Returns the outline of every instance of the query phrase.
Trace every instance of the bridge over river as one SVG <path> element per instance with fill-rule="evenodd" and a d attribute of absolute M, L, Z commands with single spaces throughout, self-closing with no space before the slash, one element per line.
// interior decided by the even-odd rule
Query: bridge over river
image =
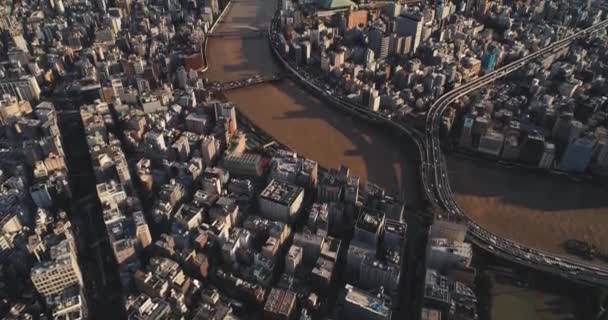
<path fill-rule="evenodd" d="M 258 74 L 248 77 L 236 80 L 221 82 L 216 81 L 211 83 L 211 88 L 217 91 L 226 91 L 238 89 L 262 84 L 267 83 L 275 82 L 279 81 L 283 79 L 285 75 L 282 73 L 274 73 L 269 76 Z"/>

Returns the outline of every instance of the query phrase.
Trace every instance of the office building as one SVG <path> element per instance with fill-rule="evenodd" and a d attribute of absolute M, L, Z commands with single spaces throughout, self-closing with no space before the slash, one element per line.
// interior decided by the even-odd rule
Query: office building
<path fill-rule="evenodd" d="M 520 150 L 520 145 L 517 136 L 511 134 L 507 134 L 504 141 L 502 154 L 501 155 L 502 158 L 506 160 L 513 161 L 517 160 L 519 158 Z"/>
<path fill-rule="evenodd" d="M 430 238 L 427 254 L 427 266 L 430 268 L 443 271 L 447 271 L 454 268 L 459 268 L 463 269 L 469 267 L 473 254 L 471 244 L 464 242 L 451 241 L 444 238 Z"/>
<path fill-rule="evenodd" d="M 208 131 L 209 120 L 207 116 L 205 115 L 194 113 L 189 113 L 185 120 L 186 126 L 188 131 L 200 134 L 204 134 Z"/>
<path fill-rule="evenodd" d="M 259 200 L 260 210 L 267 218 L 288 223 L 292 222 L 300 208 L 302 204 L 304 196 L 304 189 L 298 186 L 272 179 L 268 184 L 264 190 L 260 193 Z"/>
<path fill-rule="evenodd" d="M 488 130 L 485 134 L 481 136 L 479 143 L 478 150 L 479 152 L 497 157 L 501 154 L 503 147 L 504 140 L 504 136 L 501 132 L 493 131 Z"/>
<path fill-rule="evenodd" d="M 412 37 L 412 41 L 410 51 L 415 53 L 419 47 L 422 36 L 422 31 L 424 22 L 424 18 L 419 10 L 412 10 L 401 14 L 401 15 L 396 18 L 396 30 L 397 35 L 405 37 Z"/>
<path fill-rule="evenodd" d="M 599 166 L 603 168 L 608 167 L 608 138 L 604 137 L 600 137 L 598 140 L 597 147 L 597 151 L 596 162 Z"/>
<path fill-rule="evenodd" d="M 574 115 L 572 112 L 561 112 L 559 116 L 554 125 L 552 129 L 552 136 L 557 142 L 565 144 L 569 142 L 570 136 L 570 130 L 572 126 Z"/>
<path fill-rule="evenodd" d="M 364 247 L 368 247 L 375 251 L 378 247 L 378 245 L 382 231 L 384 230 L 385 214 L 382 212 L 365 209 L 360 215 L 355 225 L 354 235 L 351 243 L 355 243 Z"/>
<path fill-rule="evenodd" d="M 319 292 L 324 292 L 330 288 L 331 283 L 333 279 L 333 275 L 335 264 L 335 262 L 323 256 L 319 256 L 311 272 L 311 278 L 312 286 Z"/>
<path fill-rule="evenodd" d="M 383 262 L 367 255 L 362 261 L 360 267 L 358 287 L 369 290 L 376 289 L 380 286 L 384 288 L 386 293 L 395 294 L 397 292 L 401 277 L 401 271 L 400 273 L 401 266 L 387 262 Z"/>
<path fill-rule="evenodd" d="M 320 254 L 321 250 L 321 245 L 324 239 L 322 236 L 316 234 L 306 233 L 295 233 L 293 241 L 293 245 L 296 246 L 301 247 L 303 251 L 303 260 L 305 264 L 311 265 L 315 263 Z"/>
<path fill-rule="evenodd" d="M 229 121 L 229 131 L 232 133 L 236 132 L 237 128 L 236 108 L 235 108 L 234 104 L 230 103 L 217 103 L 213 105 L 215 109 L 216 122 L 219 122 L 220 119 L 225 119 Z"/>
<path fill-rule="evenodd" d="M 344 306 L 342 318 L 346 319 L 369 320 L 389 320 L 392 316 L 391 306 L 383 295 L 377 296 L 348 284 L 345 286 L 346 294 L 344 300 Z"/>
<path fill-rule="evenodd" d="M 423 306 L 428 307 L 435 308 L 441 311 L 445 310 L 449 311 L 451 306 L 452 300 L 448 278 L 440 274 L 436 270 L 428 269 L 426 271 L 424 289 L 424 299 Z"/>
<path fill-rule="evenodd" d="M 317 182 L 318 164 L 316 161 L 302 158 L 295 153 L 283 150 L 279 150 L 273 156 L 270 162 L 269 178 L 270 178 L 298 185 L 305 188 L 315 186 Z"/>
<path fill-rule="evenodd" d="M 264 319 L 273 320 L 285 320 L 292 319 L 297 310 L 296 294 L 289 290 L 285 290 L 277 288 L 272 288 L 266 300 L 266 304 L 264 306 Z"/>
<path fill-rule="evenodd" d="M 295 245 L 292 245 L 288 251 L 288 252 L 285 258 L 285 272 L 286 272 L 293 275 L 301 264 L 303 259 L 303 248 Z"/>
<path fill-rule="evenodd" d="M 128 319 L 153 319 L 155 320 L 168 319 L 173 316 L 170 303 L 163 299 L 157 298 L 153 298 L 145 294 L 141 294 L 129 297 L 126 303 L 126 311 Z"/>
<path fill-rule="evenodd" d="M 22 100 L 26 100 L 31 102 L 36 101 L 40 99 L 41 90 L 35 77 L 29 75 L 25 75 L 18 78 L 8 78 L 0 79 L 0 94 L 9 94 Z"/>
<path fill-rule="evenodd" d="M 387 57 L 389 52 L 390 36 L 386 34 L 381 26 L 374 26 L 370 32 L 370 46 L 374 52 L 376 59 L 383 59 Z"/>
<path fill-rule="evenodd" d="M 595 144 L 595 139 L 588 137 L 583 137 L 573 140 L 567 147 L 563 155 L 559 166 L 561 170 L 573 172 L 584 172 L 587 168 L 593 156 L 593 151 Z"/>
<path fill-rule="evenodd" d="M 520 153 L 519 157 L 519 161 L 523 163 L 535 166 L 538 166 L 543 155 L 545 147 L 545 139 L 543 135 L 537 132 L 530 132 L 526 137 L 523 142 Z"/>
<path fill-rule="evenodd" d="M 68 288 L 56 299 L 52 303 L 53 307 L 53 311 L 52 315 L 54 320 L 84 320 L 89 318 L 89 314 L 86 300 L 84 294 L 80 288 L 76 286 Z"/>
<path fill-rule="evenodd" d="M 224 157 L 222 164 L 229 171 L 231 175 L 238 176 L 258 177 L 262 175 L 263 171 L 262 164 L 263 164 L 262 157 L 259 155 L 251 153 L 244 153 L 240 155 L 234 154 L 230 154 Z"/>
<path fill-rule="evenodd" d="M 484 53 L 481 59 L 481 68 L 485 73 L 490 72 L 494 70 L 497 64 L 498 55 L 499 51 L 497 47 L 493 46 L 490 49 Z"/>
<path fill-rule="evenodd" d="M 394 249 L 401 248 L 405 245 L 406 237 L 407 224 L 398 220 L 390 219 L 387 218 L 385 221 L 384 232 L 384 247 L 387 248 Z"/>
<path fill-rule="evenodd" d="M 545 145 L 544 152 L 539 163 L 539 167 L 544 169 L 548 169 L 552 168 L 555 157 L 555 152 L 556 152 L 554 143 L 546 142 Z"/>
<path fill-rule="evenodd" d="M 61 294 L 65 289 L 76 285 L 82 287 L 84 284 L 79 265 L 76 258 L 76 254 L 69 240 L 64 240 L 51 248 L 51 259 L 37 263 L 31 270 L 30 276 L 36 290 L 43 296 L 47 298 L 51 296 Z"/>
<path fill-rule="evenodd" d="M 459 141 L 460 146 L 466 148 L 470 148 L 473 144 L 472 136 L 473 132 L 473 127 L 475 122 L 475 118 L 472 116 L 466 116 L 464 122 Z"/>
<path fill-rule="evenodd" d="M 145 248 L 149 246 L 152 242 L 152 237 L 147 223 L 144 215 L 142 211 L 137 211 L 133 213 L 133 218 L 136 230 L 135 231 L 136 238 L 140 241 L 141 248 Z"/>
<path fill-rule="evenodd" d="M 213 135 L 204 136 L 201 141 L 201 150 L 203 162 L 206 166 L 213 164 L 217 155 L 218 151 L 218 145 Z"/>
<path fill-rule="evenodd" d="M 458 242 L 464 242 L 466 236 L 467 230 L 467 226 L 464 224 L 457 223 L 441 220 L 436 220 L 430 228 L 429 234 L 429 238 L 443 238 L 451 241 Z"/>

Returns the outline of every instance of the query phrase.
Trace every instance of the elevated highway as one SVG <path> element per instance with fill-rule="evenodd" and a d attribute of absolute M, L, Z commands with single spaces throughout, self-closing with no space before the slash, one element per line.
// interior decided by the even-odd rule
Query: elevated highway
<path fill-rule="evenodd" d="M 374 122 L 380 122 L 395 130 L 412 137 L 420 152 L 422 182 L 427 198 L 432 204 L 445 210 L 450 216 L 468 224 L 468 237 L 471 242 L 501 258 L 541 271 L 557 275 L 569 280 L 593 286 L 608 286 L 608 269 L 587 262 L 558 255 L 527 247 L 509 239 L 500 238 L 479 226 L 464 213 L 455 200 L 448 179 L 446 162 L 440 148 L 439 130 L 441 123 L 441 116 L 451 103 L 462 97 L 518 70 L 533 60 L 542 58 L 549 54 L 557 52 L 568 46 L 574 41 L 608 27 L 608 20 L 602 21 L 590 27 L 572 34 L 522 58 L 481 77 L 473 80 L 439 97 L 432 105 L 427 114 L 425 132 L 410 129 L 399 121 L 394 121 L 390 115 L 372 111 L 359 104 L 353 103 L 337 95 L 318 81 L 303 76 L 303 70 L 287 61 L 278 51 L 278 29 L 277 22 L 273 20 L 269 32 L 270 42 L 274 54 L 280 61 L 304 87 L 318 94 L 348 112 Z"/>
<path fill-rule="evenodd" d="M 466 222 L 469 227 L 469 238 L 477 245 L 501 257 L 527 266 L 535 269 L 559 275 L 570 280 L 591 285 L 608 286 L 608 269 L 599 267 L 590 263 L 526 247 L 509 239 L 502 239 L 483 229 L 467 216 L 455 201 L 448 178 L 446 162 L 440 147 L 440 130 L 442 114 L 452 103 L 462 97 L 514 72 L 534 60 L 556 52 L 568 46 L 576 40 L 608 27 L 608 20 L 604 20 L 588 28 L 584 29 L 551 44 L 518 60 L 508 64 L 492 72 L 467 83 L 443 95 L 434 102 L 427 113 L 424 137 L 424 150 L 422 160 L 422 179 L 429 201 L 442 208 L 451 216 Z"/>

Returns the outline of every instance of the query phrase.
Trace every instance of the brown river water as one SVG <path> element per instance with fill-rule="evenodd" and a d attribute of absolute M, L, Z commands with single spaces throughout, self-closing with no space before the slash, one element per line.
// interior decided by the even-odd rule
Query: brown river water
<path fill-rule="evenodd" d="M 487 162 L 449 157 L 448 167 L 453 190 L 461 207 L 481 225 L 499 236 L 513 239 L 527 245 L 555 252 L 562 252 L 561 243 L 570 238 L 589 241 L 608 254 L 608 193 L 605 188 L 573 182 L 566 178 L 502 168 Z M 410 142 L 399 141 L 378 128 L 364 123 L 332 108 L 290 80 L 283 80 L 279 83 L 267 84 L 235 90 L 227 93 L 229 99 L 236 103 L 241 113 L 276 139 L 304 156 L 317 160 L 324 167 L 336 167 L 343 164 L 351 168 L 351 173 L 379 184 L 390 190 L 403 192 L 410 203 L 416 203 L 420 196 L 416 150 Z M 266 38 L 242 38 L 229 36 L 210 39 L 208 49 L 209 69 L 205 76 L 212 80 L 223 81 L 242 79 L 256 74 L 269 75 L 283 70 L 273 58 Z M 267 30 L 275 5 L 273 0 L 233 0 L 232 5 L 214 32 L 245 33 L 251 30 Z"/>

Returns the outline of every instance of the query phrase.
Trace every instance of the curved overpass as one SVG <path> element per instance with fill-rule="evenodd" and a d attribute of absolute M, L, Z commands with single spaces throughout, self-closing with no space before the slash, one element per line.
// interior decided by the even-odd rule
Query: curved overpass
<path fill-rule="evenodd" d="M 469 239 L 478 246 L 500 257 L 537 270 L 554 274 L 570 280 L 594 286 L 608 286 L 608 270 L 577 259 L 568 258 L 528 247 L 511 240 L 499 238 L 481 227 L 468 217 L 458 205 L 453 196 L 448 177 L 446 163 L 440 148 L 439 130 L 443 113 L 452 102 L 517 70 L 533 60 L 562 49 L 567 46 L 574 40 L 583 37 L 608 26 L 608 19 L 555 42 L 548 46 L 463 85 L 443 95 L 434 102 L 428 112 L 426 122 L 426 131 L 422 133 L 408 128 L 384 114 L 373 112 L 362 106 L 355 104 L 324 90 L 322 84 L 313 79 L 306 79 L 299 68 L 291 64 L 279 53 L 276 46 L 278 34 L 276 20 L 271 24 L 269 33 L 274 54 L 289 71 L 293 73 L 300 83 L 338 105 L 349 112 L 375 122 L 381 122 L 411 137 L 420 151 L 422 183 L 429 201 L 435 205 L 444 209 L 450 214 L 466 222 L 469 227 Z"/>
<path fill-rule="evenodd" d="M 546 47 L 461 86 L 445 94 L 435 101 L 430 108 L 427 115 L 424 139 L 424 152 L 422 172 L 422 179 L 430 200 L 444 209 L 450 214 L 465 220 L 469 226 L 469 234 L 472 241 L 499 256 L 539 270 L 555 273 L 569 279 L 589 284 L 608 286 L 608 270 L 600 268 L 594 265 L 580 260 L 563 257 L 550 253 L 526 247 L 508 239 L 501 239 L 482 228 L 466 216 L 455 200 L 448 180 L 446 162 L 441 151 L 439 136 L 439 129 L 441 125 L 441 116 L 451 103 L 462 97 L 519 69 L 534 59 L 539 58 L 568 46 L 571 42 L 608 26 L 608 19 L 594 25 L 555 42 Z"/>

